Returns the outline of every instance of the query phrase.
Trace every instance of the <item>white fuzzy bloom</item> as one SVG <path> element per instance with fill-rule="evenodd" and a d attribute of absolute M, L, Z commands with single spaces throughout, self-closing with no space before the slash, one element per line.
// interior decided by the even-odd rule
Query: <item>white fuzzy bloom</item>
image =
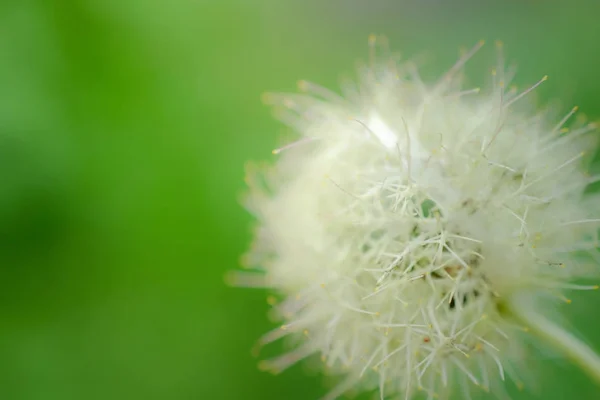
<path fill-rule="evenodd" d="M 525 91 L 507 90 L 514 71 L 504 68 L 500 44 L 489 90 L 462 89 L 461 67 L 484 44 L 480 42 L 433 85 L 422 81 L 413 63 L 400 63 L 388 53 L 382 39 L 370 37 L 370 61 L 360 70 L 359 83 L 345 86 L 341 96 L 303 80 L 299 85 L 303 94 L 267 94 L 266 101 L 276 107 L 280 119 L 301 135 L 297 142 L 277 150 L 275 166 L 248 173 L 249 194 L 247 205 L 259 220 L 255 243 L 245 260 L 249 270 L 231 275 L 234 285 L 270 287 L 276 295 L 268 300 L 282 326 L 262 337 L 261 345 L 287 336 L 293 345 L 291 352 L 260 363 L 265 370 L 279 371 L 315 354 L 334 372 L 344 376 L 324 399 L 334 399 L 351 389 L 363 391 L 379 390 L 381 397 L 407 399 L 420 392 L 429 398 L 447 397 L 456 386 L 466 399 L 474 385 L 502 396 L 505 376 L 520 384 L 527 326 L 513 315 L 515 309 L 533 309 L 536 315 L 552 307 L 552 301 L 567 301 L 564 290 L 598 288 L 572 283 L 595 272 L 597 264 L 592 250 L 598 247 L 599 196 L 583 196 L 587 185 L 600 179 L 588 176 L 583 164 L 585 152 L 594 145 L 594 126 L 575 118 L 576 107 L 563 118 L 552 122 L 547 112 L 531 113 L 526 95 L 542 81 Z"/>

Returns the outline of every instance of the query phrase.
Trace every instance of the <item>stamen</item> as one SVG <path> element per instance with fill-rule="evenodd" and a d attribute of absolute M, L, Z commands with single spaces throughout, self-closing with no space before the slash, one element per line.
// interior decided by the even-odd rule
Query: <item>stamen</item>
<path fill-rule="evenodd" d="M 268 360 L 264 360 L 259 363 L 259 369 L 263 371 L 268 371 L 276 374 L 281 372 L 286 369 L 295 364 L 299 361 L 307 357 L 311 354 L 315 352 L 315 349 L 308 345 L 305 345 L 295 350 L 281 356 Z"/>
<path fill-rule="evenodd" d="M 405 349 L 408 345 L 406 344 L 404 344 L 391 352 L 388 354 L 376 364 L 375 363 L 374 368 L 376 368 L 383 364 L 384 362 L 397 353 Z"/>
<path fill-rule="evenodd" d="M 529 183 L 523 186 L 512 195 L 514 196 L 521 193 L 533 185 L 553 175 L 560 170 L 578 160 L 584 156 L 586 152 L 582 152 L 574 157 L 566 161 L 548 173 L 541 176 Z"/>
<path fill-rule="evenodd" d="M 359 373 L 359 377 L 362 377 L 371 364 L 374 360 L 378 353 L 382 350 L 383 350 L 384 344 L 383 342 L 373 353 L 363 368 L 360 374 Z"/>
<path fill-rule="evenodd" d="M 290 149 L 297 146 L 306 143 L 311 142 L 316 139 L 312 137 L 306 137 L 276 149 L 272 150 L 272 154 L 276 155 L 282 152 L 282 151 Z"/>
<path fill-rule="evenodd" d="M 479 382 L 475 376 L 455 357 L 451 357 L 453 363 L 477 386 L 480 386 Z"/>
<path fill-rule="evenodd" d="M 504 103 L 504 108 L 507 108 L 531 92 L 548 79 L 547 75 L 543 76 L 539 81 L 529 88 L 517 96 L 513 98 L 505 104 Z"/>
<path fill-rule="evenodd" d="M 472 88 L 474 89 L 465 90 L 455 93 L 448 94 L 446 97 L 451 98 L 457 98 L 468 95 L 472 94 L 476 94 L 480 93 L 481 89 L 482 88 Z"/>
<path fill-rule="evenodd" d="M 299 80 L 298 83 L 298 89 L 303 92 L 314 95 L 323 99 L 333 104 L 345 104 L 345 99 L 334 92 L 320 85 L 304 80 Z"/>
<path fill-rule="evenodd" d="M 471 58 L 482 48 L 485 43 L 485 40 L 480 40 L 472 49 L 467 52 L 456 62 L 454 66 L 450 68 L 447 72 L 440 80 L 437 86 L 437 89 L 443 88 L 444 85 L 453 78 L 456 73 L 465 65 L 467 61 Z"/>
<path fill-rule="evenodd" d="M 564 116 L 551 132 L 549 135 L 549 139 L 553 139 L 561 130 L 564 125 L 570 117 L 578 111 L 579 108 L 580 107 L 576 106 L 571 109 L 571 111 L 565 116 Z"/>
<path fill-rule="evenodd" d="M 565 226 L 581 224 L 596 223 L 600 223 L 600 219 L 583 219 L 585 220 L 580 220 L 572 221 L 560 224 L 559 226 Z"/>

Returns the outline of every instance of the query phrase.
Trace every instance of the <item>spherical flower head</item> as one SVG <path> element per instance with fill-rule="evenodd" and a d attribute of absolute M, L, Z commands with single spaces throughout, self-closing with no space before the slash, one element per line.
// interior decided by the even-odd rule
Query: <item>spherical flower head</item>
<path fill-rule="evenodd" d="M 278 372 L 309 356 L 319 355 L 326 369 L 343 377 L 324 399 L 335 399 L 350 390 L 378 391 L 381 397 L 407 399 L 420 392 L 429 398 L 447 397 L 457 387 L 466 399 L 474 386 L 502 395 L 504 380 L 510 378 L 520 386 L 527 349 L 527 331 L 531 323 L 543 337 L 555 328 L 536 318 L 556 302 L 568 301 L 562 292 L 569 289 L 595 289 L 571 282 L 595 272 L 597 264 L 592 250 L 598 246 L 599 198 L 583 194 L 592 179 L 585 171 L 585 151 L 593 146 L 594 126 L 575 118 L 576 108 L 553 121 L 548 112 L 531 112 L 530 94 L 546 77 L 525 91 L 508 89 L 515 70 L 505 68 L 500 43 L 497 64 L 491 71 L 489 90 L 462 88 L 462 66 L 484 43 L 478 43 L 435 83 L 423 82 L 413 62 L 400 63 L 388 50 L 383 39 L 371 36 L 369 62 L 360 69 L 358 83 L 344 85 L 342 96 L 309 82 L 300 82 L 301 94 L 267 94 L 264 100 L 277 109 L 279 118 L 301 137 L 276 151 L 275 166 L 248 172 L 248 207 L 258 219 L 255 244 L 245 259 L 250 270 L 230 276 L 236 285 L 270 287 L 275 295 L 269 298 L 275 318 L 284 324 L 261 338 L 261 346 L 287 336 L 293 349 L 282 356 L 260 362 L 261 368 Z"/>

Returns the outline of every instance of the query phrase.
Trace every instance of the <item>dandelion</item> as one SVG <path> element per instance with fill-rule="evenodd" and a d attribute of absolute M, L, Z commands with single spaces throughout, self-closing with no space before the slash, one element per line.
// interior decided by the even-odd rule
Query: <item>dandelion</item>
<path fill-rule="evenodd" d="M 310 82 L 299 82 L 300 94 L 267 94 L 264 101 L 275 107 L 279 118 L 298 134 L 298 139 L 276 150 L 275 166 L 250 170 L 246 178 L 250 191 L 246 204 L 258 220 L 255 243 L 245 259 L 247 269 L 229 275 L 234 285 L 269 288 L 273 294 L 267 299 L 280 326 L 260 339 L 261 346 L 287 337 L 292 347 L 288 353 L 260 362 L 260 368 L 277 373 L 306 358 L 319 357 L 330 372 L 340 376 L 339 382 L 323 399 L 334 400 L 350 390 L 379 392 L 380 398 L 410 399 L 419 392 L 429 399 L 446 398 L 454 391 L 467 400 L 475 386 L 503 397 L 505 379 L 521 385 L 527 374 L 530 344 L 549 344 L 600 381 L 600 359 L 591 349 L 559 325 L 551 314 L 560 302 L 570 302 L 565 294 L 570 290 L 594 290 L 599 286 L 576 283 L 597 273 L 600 197 L 583 193 L 589 184 L 600 179 L 586 174 L 586 150 L 594 146 L 594 125 L 576 117 L 576 107 L 554 123 L 549 111 L 531 113 L 529 94 L 548 78 L 544 77 L 524 91 L 508 89 L 515 69 L 505 68 L 501 42 L 497 44 L 497 64 L 491 71 L 489 89 L 463 87 L 462 66 L 484 45 L 480 42 L 434 83 L 423 82 L 414 63 L 400 61 L 389 52 L 384 38 L 369 37 L 369 62 L 360 68 L 358 83 L 344 85 L 342 96 Z"/>

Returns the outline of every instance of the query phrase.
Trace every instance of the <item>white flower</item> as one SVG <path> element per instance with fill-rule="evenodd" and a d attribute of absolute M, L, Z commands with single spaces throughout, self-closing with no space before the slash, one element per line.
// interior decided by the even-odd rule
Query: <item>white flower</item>
<path fill-rule="evenodd" d="M 558 122 L 551 122 L 548 111 L 531 113 L 525 96 L 547 77 L 523 92 L 507 89 L 515 70 L 505 68 L 499 43 L 498 64 L 492 71 L 490 90 L 461 88 L 462 65 L 483 45 L 482 41 L 462 57 L 440 80 L 431 84 L 422 81 L 413 63 L 399 63 L 387 51 L 384 40 L 371 36 L 369 63 L 360 70 L 359 83 L 343 86 L 343 97 L 304 80 L 299 84 L 303 94 L 269 94 L 264 98 L 279 112 L 279 118 L 300 134 L 299 140 L 278 150 L 274 167 L 248 173 L 250 192 L 247 205 L 259 220 L 255 243 L 245 262 L 254 271 L 238 272 L 230 277 L 235 285 L 271 288 L 277 297 L 268 298 L 276 317 L 284 325 L 262 337 L 261 345 L 289 336 L 293 350 L 279 357 L 261 362 L 262 368 L 276 372 L 317 353 L 327 367 L 345 377 L 324 399 L 335 399 L 350 389 L 379 390 L 381 399 L 396 396 L 406 400 L 421 390 L 428 398 L 447 397 L 455 385 L 461 388 L 465 399 L 474 385 L 502 396 L 504 379 L 509 376 L 520 385 L 528 335 L 540 338 L 563 349 L 567 356 L 600 378 L 600 363 L 591 350 L 541 315 L 556 301 L 568 301 L 562 292 L 569 289 L 597 289 L 571 282 L 596 272 L 597 261 L 592 250 L 598 247 L 599 197 L 582 195 L 589 183 L 600 179 L 589 177 L 583 167 L 585 151 L 593 146 L 593 125 L 575 119 L 576 107 Z"/>

